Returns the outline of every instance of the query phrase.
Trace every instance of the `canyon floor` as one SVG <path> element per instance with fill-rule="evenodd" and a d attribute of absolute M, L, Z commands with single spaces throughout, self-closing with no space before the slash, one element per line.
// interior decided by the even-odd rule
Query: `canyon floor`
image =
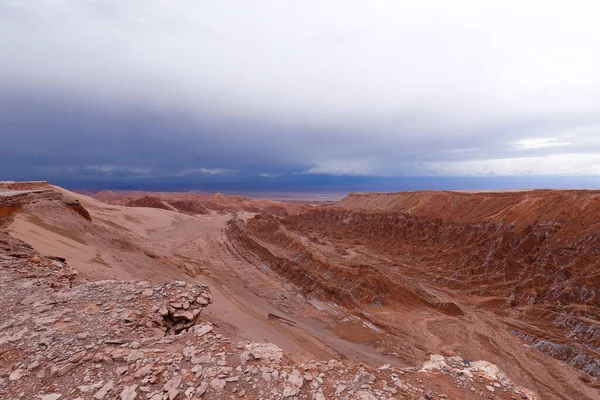
<path fill-rule="evenodd" d="M 413 398 L 600 399 L 600 191 L 423 192 L 351 194 L 338 202 L 283 202 L 217 194 L 122 192 L 76 193 L 41 182 L 0 184 L 0 227 L 2 231 L 2 302 L 5 317 L 0 322 L 0 393 L 2 398 L 82 399 L 93 398 L 150 399 L 201 398 Z M 200 291 L 209 301 L 192 314 Z M 56 339 L 40 343 L 50 330 Z M 187 304 L 191 317 L 187 317 L 180 304 Z"/>

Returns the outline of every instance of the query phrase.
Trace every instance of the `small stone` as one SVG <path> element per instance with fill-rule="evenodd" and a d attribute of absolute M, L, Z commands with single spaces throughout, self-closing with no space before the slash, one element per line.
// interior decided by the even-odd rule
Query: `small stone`
<path fill-rule="evenodd" d="M 137 391 L 136 393 L 137 385 L 132 385 L 124 388 L 120 395 L 121 400 L 134 400 L 137 396 Z"/>
<path fill-rule="evenodd" d="M 214 389 L 218 391 L 219 391 L 223 390 L 226 384 L 225 380 L 219 379 L 220 378 L 215 378 L 210 382 L 210 386 Z"/>
<path fill-rule="evenodd" d="M 205 393 L 208 388 L 208 384 L 205 382 L 204 382 L 197 388 L 196 393 L 196 395 L 200 397 Z"/>
<path fill-rule="evenodd" d="M 271 373 L 265 372 L 263 372 L 262 375 L 263 379 L 267 382 L 270 382 L 272 378 L 272 377 Z"/>
<path fill-rule="evenodd" d="M 211 356 L 208 354 L 198 357 L 194 357 L 192 358 L 192 362 L 196 364 L 207 364 L 211 362 Z"/>
<path fill-rule="evenodd" d="M 208 300 L 203 297 L 198 297 L 196 300 L 197 303 L 204 306 L 209 304 Z"/>
<path fill-rule="evenodd" d="M 45 395 L 41 397 L 41 400 L 57 400 L 61 398 L 62 394 L 56 393 L 51 394 Z"/>
<path fill-rule="evenodd" d="M 347 385 L 339 384 L 336 389 L 335 394 L 338 395 L 345 391 L 347 389 Z"/>
<path fill-rule="evenodd" d="M 299 388 L 302 388 L 304 381 L 303 377 L 300 374 L 298 370 L 294 369 L 288 378 L 288 382 L 292 385 Z"/>
<path fill-rule="evenodd" d="M 395 388 L 386 386 L 382 388 L 384 389 L 383 390 L 390 393 L 395 394 L 397 393 L 397 390 Z"/>
<path fill-rule="evenodd" d="M 168 393 L 169 399 L 169 400 L 173 400 L 179 393 L 178 387 L 181 384 L 182 378 L 179 374 L 171 379 L 164 385 L 163 390 L 163 391 Z"/>
<path fill-rule="evenodd" d="M 111 380 L 112 381 L 107 382 L 99 391 L 95 393 L 93 397 L 98 400 L 103 399 L 106 395 L 113 387 L 115 383 Z"/>
<path fill-rule="evenodd" d="M 172 316 L 174 320 L 179 320 L 192 321 L 194 318 L 194 314 L 192 311 L 188 311 L 176 310 L 178 311 L 174 312 Z"/>
<path fill-rule="evenodd" d="M 75 363 L 69 363 L 67 364 L 61 368 L 56 372 L 56 376 L 61 377 L 67 374 L 76 368 L 77 364 Z"/>
<path fill-rule="evenodd" d="M 213 327 L 211 325 L 207 324 L 202 324 L 204 325 L 198 325 L 194 326 L 194 331 L 195 335 L 199 337 L 203 336 L 208 333 L 212 331 Z"/>
<path fill-rule="evenodd" d="M 128 370 L 128 367 L 126 366 L 121 366 L 123 367 L 118 367 L 115 371 L 117 375 L 121 375 L 125 374 Z"/>
<path fill-rule="evenodd" d="M 245 351 L 240 354 L 240 357 L 242 364 L 252 361 L 260 359 L 267 360 L 275 363 L 279 363 L 281 361 L 283 354 L 282 350 L 277 346 L 271 343 L 251 343 L 244 346 Z"/>
<path fill-rule="evenodd" d="M 30 372 L 31 371 L 39 367 L 40 364 L 38 360 L 34 360 L 27 368 Z"/>
<path fill-rule="evenodd" d="M 180 302 L 172 302 L 171 301 L 170 306 L 176 309 L 181 309 L 183 308 L 183 304 Z"/>
<path fill-rule="evenodd" d="M 300 393 L 300 388 L 296 387 L 293 387 L 289 385 L 286 385 L 283 392 L 283 397 L 290 397 L 295 396 Z"/>
<path fill-rule="evenodd" d="M 355 394 L 357 399 L 364 400 L 377 400 L 377 398 L 375 396 L 368 392 L 364 391 L 357 391 Z"/>
<path fill-rule="evenodd" d="M 16 370 L 12 372 L 9 376 L 9 381 L 16 381 L 20 379 L 23 375 L 23 370 L 21 369 L 16 369 Z"/>

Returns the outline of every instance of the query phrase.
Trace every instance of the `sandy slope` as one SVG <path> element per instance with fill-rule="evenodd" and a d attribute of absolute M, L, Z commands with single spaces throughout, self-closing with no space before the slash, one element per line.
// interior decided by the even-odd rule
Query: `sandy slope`
<path fill-rule="evenodd" d="M 58 187 L 53 188 L 70 198 L 78 200 L 91 214 L 93 222 L 88 222 L 54 204 L 37 204 L 28 206 L 15 216 L 8 230 L 12 235 L 27 242 L 43 254 L 63 257 L 78 271 L 80 280 L 118 279 L 123 280 L 147 280 L 157 284 L 175 280 L 193 281 L 197 278 L 211 284 L 216 302 L 207 313 L 209 319 L 227 331 L 247 340 L 275 343 L 297 360 L 320 359 L 330 359 L 329 354 L 311 344 L 300 334 L 270 321 L 267 316 L 271 310 L 261 299 L 239 287 L 234 297 L 230 292 L 236 287 L 234 282 L 226 290 L 215 276 L 189 273 L 183 264 L 201 264 L 207 267 L 226 269 L 227 265 L 219 260 L 220 249 L 210 238 L 223 230 L 231 214 L 216 214 L 192 216 L 163 209 L 109 205 L 86 196 L 74 193 Z M 181 251 L 181 247 L 191 244 L 199 251 L 195 258 L 177 256 Z"/>

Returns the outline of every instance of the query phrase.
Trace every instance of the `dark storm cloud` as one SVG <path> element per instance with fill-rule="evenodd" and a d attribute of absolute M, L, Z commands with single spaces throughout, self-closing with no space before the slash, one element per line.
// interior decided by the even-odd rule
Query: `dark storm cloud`
<path fill-rule="evenodd" d="M 545 2 L 504 2 L 497 4 L 462 2 L 335 1 L 299 3 L 268 1 L 257 4 L 230 0 L 216 2 L 200 1 L 58 0 L 53 2 L 0 0 L 0 133 L 0 179 L 18 179 L 63 177 L 109 179 L 177 177 L 226 180 L 238 175 L 280 180 L 282 175 L 437 176 L 600 175 L 600 55 L 595 49 L 600 38 L 594 3 L 552 4 Z"/>

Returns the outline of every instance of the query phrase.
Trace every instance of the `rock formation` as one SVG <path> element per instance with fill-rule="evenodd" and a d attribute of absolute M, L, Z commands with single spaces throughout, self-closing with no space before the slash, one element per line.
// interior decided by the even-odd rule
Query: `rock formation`
<path fill-rule="evenodd" d="M 55 190 L 46 182 L 0 182 L 0 218 L 8 216 L 18 211 L 23 207 L 27 205 L 45 201 L 52 201 L 61 202 L 63 206 L 72 210 L 91 222 L 91 215 L 78 201 L 66 198 L 65 196 Z"/>

